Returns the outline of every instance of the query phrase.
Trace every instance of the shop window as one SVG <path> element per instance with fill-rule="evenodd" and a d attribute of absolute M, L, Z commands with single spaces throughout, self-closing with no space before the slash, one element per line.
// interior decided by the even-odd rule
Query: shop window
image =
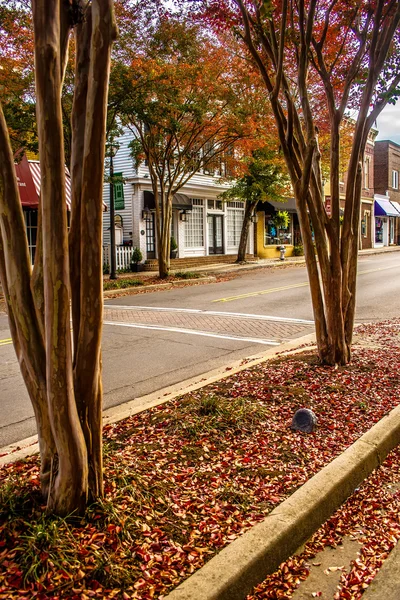
<path fill-rule="evenodd" d="M 229 208 L 227 212 L 227 243 L 228 247 L 234 247 L 239 246 L 240 239 L 241 233 L 244 217 L 244 212 L 243 208 L 237 209 L 233 209 Z"/>
<path fill-rule="evenodd" d="M 192 211 L 187 214 L 187 218 L 185 230 L 185 248 L 197 248 L 205 246 L 204 245 L 203 212 L 203 206 L 196 206 L 194 199 L 193 201 L 193 207 Z"/>
<path fill-rule="evenodd" d="M 380 218 L 376 217 L 375 222 L 375 243 L 382 244 L 383 244 L 383 220 Z"/>
<path fill-rule="evenodd" d="M 265 220 L 265 245 L 277 245 L 292 244 L 292 217 L 293 216 L 289 215 L 289 220 L 286 227 L 270 215 L 266 215 Z"/>

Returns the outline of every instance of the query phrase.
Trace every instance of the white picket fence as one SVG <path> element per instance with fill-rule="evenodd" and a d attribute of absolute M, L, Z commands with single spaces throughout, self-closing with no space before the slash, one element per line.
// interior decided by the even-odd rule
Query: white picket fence
<path fill-rule="evenodd" d="M 133 247 L 125 246 L 116 246 L 115 250 L 116 252 L 116 270 L 128 268 L 130 266 L 131 258 L 133 251 Z M 111 251 L 111 245 L 107 245 L 103 247 L 103 264 L 110 265 Z"/>

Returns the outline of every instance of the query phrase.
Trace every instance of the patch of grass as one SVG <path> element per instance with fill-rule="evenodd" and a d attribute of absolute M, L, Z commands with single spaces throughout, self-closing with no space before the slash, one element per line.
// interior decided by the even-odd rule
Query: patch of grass
<path fill-rule="evenodd" d="M 179 271 L 174 273 L 174 276 L 179 279 L 198 279 L 202 277 L 201 273 L 197 272 L 187 271 Z"/>
<path fill-rule="evenodd" d="M 144 285 L 143 281 L 139 279 L 130 279 L 124 278 L 126 279 L 119 279 L 115 280 L 105 281 L 103 285 L 104 286 L 104 290 L 121 289 L 140 286 Z"/>
<path fill-rule="evenodd" d="M 252 431 L 260 427 L 261 423 L 266 420 L 269 410 L 267 406 L 248 398 L 238 397 L 226 397 L 213 394 L 203 394 L 180 404 L 178 413 L 165 415 L 159 413 L 158 418 L 165 419 L 166 423 L 166 433 L 179 434 L 193 440 L 214 433 L 218 439 L 221 432 L 226 432 L 230 430 L 232 434 Z"/>
<path fill-rule="evenodd" d="M 32 490 L 21 478 L 16 475 L 13 475 L 0 486 L 0 518 L 3 520 L 7 520 L 11 521 L 15 516 L 20 517 L 20 516 L 30 512 L 32 508 Z"/>
<path fill-rule="evenodd" d="M 20 540 L 24 544 L 19 563 L 23 571 L 25 581 L 35 581 L 39 578 L 56 569 L 64 572 L 70 576 L 79 569 L 80 564 L 75 537 L 70 530 L 66 519 L 46 515 L 42 515 L 35 520 L 25 523 L 25 533 L 21 533 Z"/>

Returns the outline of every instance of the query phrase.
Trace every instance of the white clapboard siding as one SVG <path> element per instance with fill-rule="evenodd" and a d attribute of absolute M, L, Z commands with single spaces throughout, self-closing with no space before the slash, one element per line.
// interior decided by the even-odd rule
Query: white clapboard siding
<path fill-rule="evenodd" d="M 114 173 L 122 173 L 125 181 L 124 186 L 124 209 L 117 209 L 115 213 L 121 215 L 123 222 L 123 230 L 124 240 L 132 239 L 130 234 L 133 230 L 133 216 L 132 205 L 133 187 L 131 181 L 136 174 L 136 170 L 130 152 L 129 144 L 134 138 L 133 132 L 125 130 L 124 134 L 117 140 L 119 147 L 113 160 Z M 110 234 L 109 230 L 110 224 L 110 214 L 109 210 L 110 202 L 110 184 L 106 180 L 103 187 L 103 199 L 108 208 L 107 212 L 103 213 L 103 220 L 104 244 L 110 243 Z M 109 158 L 106 157 L 105 174 L 106 179 L 109 174 Z"/>

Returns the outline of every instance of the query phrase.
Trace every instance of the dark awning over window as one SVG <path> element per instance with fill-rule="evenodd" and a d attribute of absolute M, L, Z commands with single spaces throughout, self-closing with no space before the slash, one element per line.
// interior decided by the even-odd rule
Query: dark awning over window
<path fill-rule="evenodd" d="M 173 208 L 180 210 L 192 210 L 192 199 L 186 195 L 181 193 L 177 193 L 173 196 L 173 200 L 172 204 Z M 144 191 L 144 208 L 148 208 L 150 210 L 155 210 L 155 201 L 153 192 L 148 191 Z"/>
<path fill-rule="evenodd" d="M 270 205 L 277 211 L 286 211 L 290 213 L 295 213 L 297 212 L 296 207 L 296 203 L 294 198 L 289 198 L 284 202 L 274 201 L 270 200 L 265 203 L 266 205 Z"/>

